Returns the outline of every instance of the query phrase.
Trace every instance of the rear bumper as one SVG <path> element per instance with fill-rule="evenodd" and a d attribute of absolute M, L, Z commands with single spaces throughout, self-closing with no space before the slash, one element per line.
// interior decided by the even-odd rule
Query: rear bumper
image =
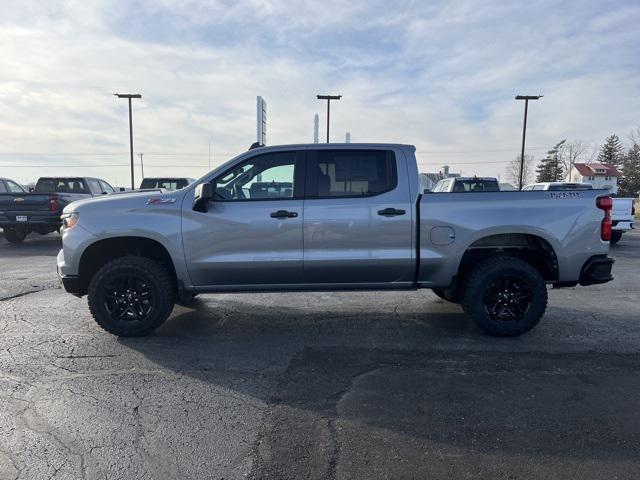
<path fill-rule="evenodd" d="M 582 267 L 579 283 L 584 286 L 605 283 L 613 280 L 612 269 L 615 259 L 606 255 L 597 255 L 589 258 Z"/>
<path fill-rule="evenodd" d="M 614 220 L 612 223 L 612 230 L 617 231 L 626 231 L 635 229 L 635 221 L 632 220 L 628 221 L 624 221 Z"/>
<path fill-rule="evenodd" d="M 60 213 L 56 213 L 52 215 L 33 214 L 20 212 L 11 212 L 11 214 L 7 214 L 3 212 L 0 212 L 0 228 L 10 228 L 18 226 L 24 226 L 28 228 L 33 227 L 46 227 L 55 230 L 61 227 Z M 27 216 L 27 221 L 23 222 L 16 221 L 16 215 L 23 215 Z"/>

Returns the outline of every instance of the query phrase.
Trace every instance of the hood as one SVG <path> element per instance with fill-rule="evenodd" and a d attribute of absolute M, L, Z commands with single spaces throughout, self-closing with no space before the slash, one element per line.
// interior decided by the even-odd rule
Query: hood
<path fill-rule="evenodd" d="M 169 192 L 162 190 L 155 190 L 151 191 L 147 190 L 145 191 L 122 192 L 101 196 L 78 200 L 67 205 L 63 210 L 63 214 L 74 212 L 79 212 L 90 209 L 90 210 L 113 209 L 144 207 L 151 198 L 175 199 L 176 204 L 180 195 L 175 194 L 179 192 Z M 184 194 L 184 192 L 179 193 Z"/>

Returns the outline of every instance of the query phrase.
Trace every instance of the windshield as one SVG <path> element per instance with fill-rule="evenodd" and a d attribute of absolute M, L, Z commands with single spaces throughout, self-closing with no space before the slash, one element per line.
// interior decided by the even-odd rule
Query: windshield
<path fill-rule="evenodd" d="M 89 192 L 86 187 L 82 178 L 40 178 L 35 187 L 35 192 L 42 193 L 73 193 L 88 194 Z"/>

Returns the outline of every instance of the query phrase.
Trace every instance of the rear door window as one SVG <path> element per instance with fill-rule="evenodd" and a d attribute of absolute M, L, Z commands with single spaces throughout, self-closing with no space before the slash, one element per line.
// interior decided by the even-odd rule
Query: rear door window
<path fill-rule="evenodd" d="M 3 181 L 1 179 L 0 181 L 0 193 L 7 193 L 7 190 Z"/>
<path fill-rule="evenodd" d="M 377 195 L 394 189 L 397 184 L 396 160 L 393 152 L 381 150 L 319 150 L 310 152 L 310 159 L 308 171 L 309 185 L 308 197 L 321 198 L 350 197 L 363 197 Z"/>

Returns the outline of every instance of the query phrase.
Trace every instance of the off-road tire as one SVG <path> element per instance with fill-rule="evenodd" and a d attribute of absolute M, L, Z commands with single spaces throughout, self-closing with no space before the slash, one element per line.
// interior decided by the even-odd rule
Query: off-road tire
<path fill-rule="evenodd" d="M 610 245 L 614 245 L 618 243 L 621 239 L 623 234 L 623 232 L 619 231 L 613 231 L 611 232 Z"/>
<path fill-rule="evenodd" d="M 516 336 L 531 330 L 539 321 L 545 312 L 548 298 L 546 285 L 540 273 L 528 263 L 518 258 L 509 256 L 498 256 L 482 261 L 469 273 L 464 284 L 461 303 L 465 313 L 472 317 L 479 328 L 489 335 L 498 336 Z M 530 290 L 531 298 L 528 309 L 520 319 L 508 321 L 493 319 L 485 307 L 485 294 L 494 280 L 515 276 L 524 281 Z"/>
<path fill-rule="evenodd" d="M 460 303 L 460 299 L 458 295 L 453 292 L 453 290 L 449 289 L 432 289 L 435 295 L 442 299 L 452 303 Z"/>
<path fill-rule="evenodd" d="M 26 229 L 17 227 L 4 228 L 4 235 L 8 242 L 15 244 L 22 243 L 25 239 L 27 235 Z"/>
<path fill-rule="evenodd" d="M 132 337 L 149 335 L 167 319 L 173 310 L 175 299 L 175 286 L 166 269 L 160 263 L 145 257 L 131 255 L 114 259 L 103 266 L 93 275 L 88 288 L 88 302 L 89 308 L 95 320 L 101 328 L 112 334 L 123 337 Z M 132 274 L 144 279 L 152 293 L 153 302 L 152 311 L 142 320 L 131 322 L 131 325 L 127 325 L 113 319 L 107 310 L 106 301 L 106 287 L 114 278 L 128 274 Z"/>

